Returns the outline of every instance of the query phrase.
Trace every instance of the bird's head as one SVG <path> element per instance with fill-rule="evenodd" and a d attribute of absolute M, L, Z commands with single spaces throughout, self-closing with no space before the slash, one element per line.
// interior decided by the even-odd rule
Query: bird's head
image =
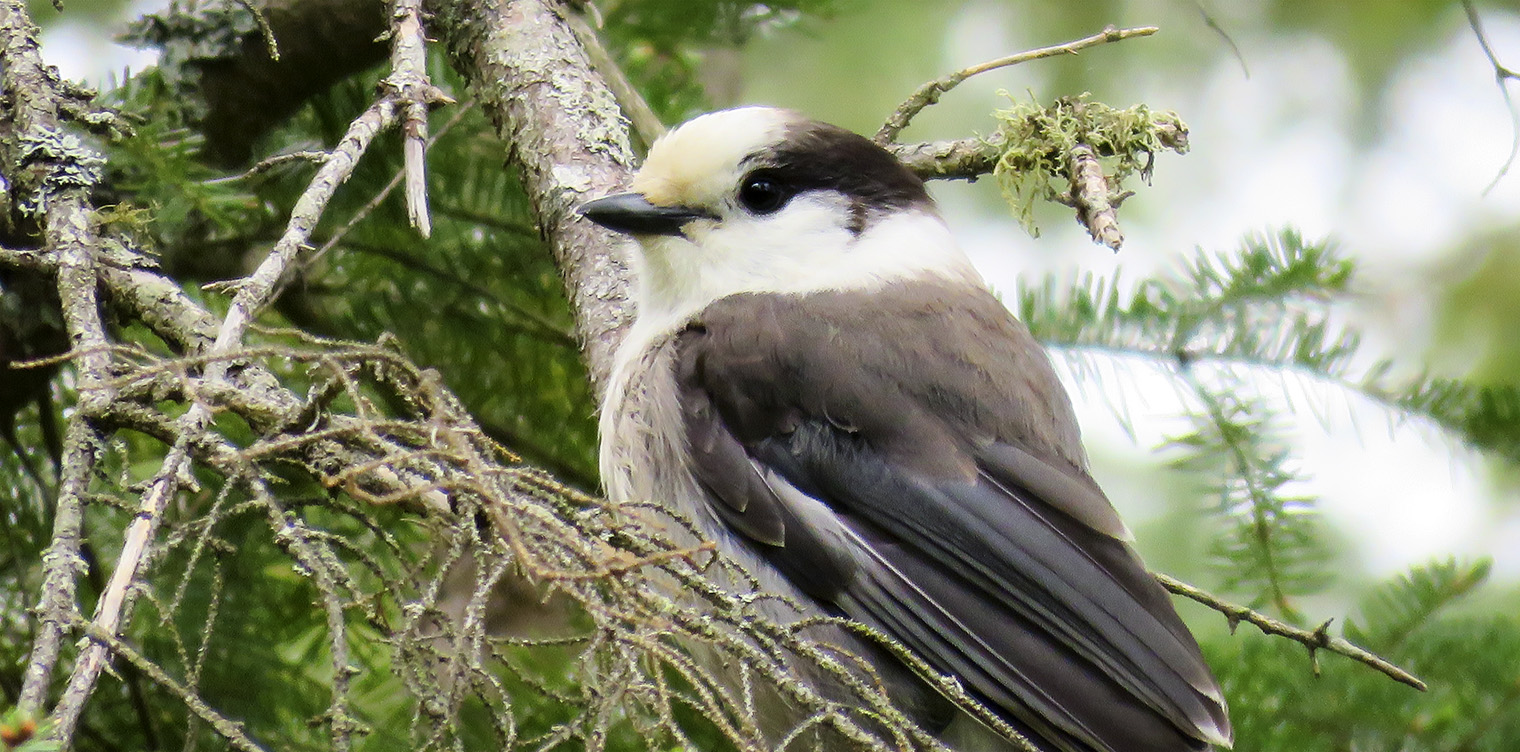
<path fill-rule="evenodd" d="M 591 201 L 579 209 L 588 220 L 638 239 L 640 250 L 638 303 L 641 315 L 681 320 L 718 299 L 742 292 L 801 293 L 832 289 L 868 288 L 907 277 L 937 274 L 980 283 L 939 216 L 921 181 L 885 150 L 858 134 L 786 110 L 766 107 L 745 107 L 710 113 L 688 121 L 656 142 L 627 192 Z"/>

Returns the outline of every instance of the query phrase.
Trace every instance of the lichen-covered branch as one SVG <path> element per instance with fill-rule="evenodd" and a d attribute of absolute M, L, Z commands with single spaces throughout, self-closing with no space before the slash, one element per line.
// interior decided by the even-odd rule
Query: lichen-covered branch
<path fill-rule="evenodd" d="M 297 201 L 285 233 L 253 273 L 237 284 L 237 292 L 207 353 L 214 357 L 227 355 L 241 347 L 243 337 L 255 314 L 269 303 L 279 282 L 305 244 L 336 188 L 347 178 L 374 137 L 394 121 L 398 103 L 393 97 L 384 97 L 358 117 Z M 212 405 L 198 397 L 177 423 L 178 438 L 140 500 L 137 515 L 127 529 L 122 551 L 92 623 L 103 633 L 115 635 L 125 613 L 129 613 L 130 587 L 149 552 L 149 546 L 158 528 L 166 504 L 190 476 L 191 445 L 203 435 L 212 417 Z M 106 645 L 96 641 L 84 650 L 54 715 L 55 733 L 64 738 L 70 735 L 108 657 Z M 204 379 L 212 386 L 226 380 L 230 360 L 218 358 L 209 362 Z"/>
<path fill-rule="evenodd" d="M 890 144 L 885 147 L 901 162 L 922 179 L 958 179 L 973 180 L 993 172 L 1001 155 L 1000 146 L 995 137 L 991 139 L 974 138 L 907 144 Z"/>
<path fill-rule="evenodd" d="M 1021 52 L 965 68 L 924 84 L 897 107 L 874 137 L 875 141 L 883 146 L 895 142 L 898 136 L 923 109 L 938 102 L 941 96 L 972 76 L 1034 60 L 1065 55 L 1074 55 L 1087 48 L 1137 37 L 1149 36 L 1160 30 L 1154 26 L 1123 29 L 1110 26 L 1097 34 L 1067 43 Z"/>
<path fill-rule="evenodd" d="M 630 277 L 626 245 L 607 231 L 579 217 L 574 210 L 582 202 L 623 188 L 633 165 L 628 129 L 613 92 L 593 69 L 560 4 L 546 0 L 457 0 L 443 4 L 449 46 L 521 173 L 541 229 L 555 254 L 576 318 L 577 330 L 594 386 L 605 386 L 616 346 L 632 316 L 626 299 Z"/>
<path fill-rule="evenodd" d="M 1040 200 L 1054 201 L 1075 208 L 1077 221 L 1085 227 L 1092 239 L 1117 251 L 1122 240 L 1117 217 L 1118 206 L 1131 194 L 1123 189 L 1124 180 L 1134 175 L 1148 181 L 1157 154 L 1163 151 L 1187 152 L 1187 128 L 1175 114 L 1140 105 L 1120 110 L 1082 97 L 1064 97 L 1048 106 L 1016 101 L 1011 107 L 997 112 L 999 154 L 994 170 L 1013 213 L 1033 236 L 1038 234 L 1033 221 L 1033 206 Z"/>
<path fill-rule="evenodd" d="M 426 73 L 426 40 L 421 19 L 423 0 L 398 0 L 394 7 L 393 31 L 392 73 L 383 83 L 399 98 L 402 111 L 403 147 L 406 202 L 410 224 L 425 238 L 431 236 L 431 223 L 427 206 L 425 154 L 428 141 L 427 116 L 429 105 L 453 102 L 430 82 Z"/>
<path fill-rule="evenodd" d="M 67 465 L 55 507 L 53 537 L 44 559 L 44 582 L 38 608 L 41 622 L 26 673 L 19 705 L 28 713 L 39 709 L 59 654 L 75 601 L 76 579 L 83 565 L 80 555 L 82 500 L 93 470 L 98 438 L 88 421 L 109 403 L 107 339 L 100 315 L 96 281 L 96 244 L 88 192 L 98 177 L 102 159 L 63 127 L 64 102 L 69 99 L 55 73 L 43 64 L 37 44 L 38 29 L 32 23 L 21 0 L 0 0 L 0 80 L 16 131 L 13 140 L 4 144 L 4 169 L 13 204 L 24 208 L 41 226 L 45 254 L 52 259 L 69 339 L 79 356 L 80 409 L 70 420 L 65 447 Z"/>
<path fill-rule="evenodd" d="M 602 43 L 596 29 L 580 14 L 572 13 L 565 18 L 585 50 L 593 70 L 600 74 L 614 94 L 621 109 L 632 125 L 634 133 L 645 151 L 667 130 L 660 119 Z M 588 3 L 585 7 L 594 8 Z"/>
<path fill-rule="evenodd" d="M 1120 204 L 1130 193 L 1118 193 L 1112 188 L 1096 153 L 1090 145 L 1080 142 L 1067 152 L 1070 190 L 1057 199 L 1077 210 L 1079 222 L 1085 227 L 1094 241 L 1118 252 L 1123 242 L 1123 235 L 1118 226 L 1117 211 Z"/>
<path fill-rule="evenodd" d="M 109 350 L 100 321 L 96 293 L 101 272 L 96 267 L 87 191 L 99 170 L 58 129 L 59 84 L 40 66 L 34 30 L 19 1 L 0 4 L 0 32 L 5 33 L 5 85 L 16 106 L 23 150 L 13 164 L 44 164 L 49 168 L 35 192 L 35 205 L 55 264 L 65 315 L 81 367 L 81 417 L 104 415 L 113 406 L 108 392 Z M 398 109 L 409 108 L 413 135 L 426 138 L 417 124 L 418 110 L 440 97 L 423 76 L 419 3 L 402 0 L 397 10 L 396 58 L 401 66 L 385 96 L 356 119 L 296 204 L 284 234 L 253 274 L 239 282 L 231 305 L 206 352 L 204 389 L 213 394 L 228 381 L 230 354 L 242 348 L 243 336 L 256 314 L 269 303 L 339 185 L 345 181 L 374 137 L 395 120 Z M 195 446 L 202 441 L 213 412 L 210 401 L 198 393 L 190 395 L 189 408 L 175 423 L 171 449 L 141 497 L 110 580 L 98 602 L 91 629 L 114 637 L 130 613 L 134 581 L 153 553 L 151 547 L 168 501 L 187 483 Z M 83 649 L 52 718 L 51 730 L 58 738 L 69 739 L 109 655 L 105 641 L 95 641 Z M 59 550 L 49 580 L 72 580 L 73 562 L 77 559 L 78 513 L 67 497 L 60 501 L 59 523 L 76 525 L 55 535 L 54 547 L 74 544 L 75 550 Z M 57 639 L 40 640 L 28 679 L 29 701 L 37 704 L 57 656 Z M 44 592 L 44 599 L 72 598 L 72 585 L 61 581 Z M 63 611 L 68 606 L 44 602 L 43 612 Z M 87 437 L 74 430 L 74 445 L 85 447 Z M 48 629 L 62 630 L 62 619 L 51 618 Z M 161 310 L 165 297 L 145 306 Z M 76 484 L 66 484 L 65 491 L 79 491 Z M 193 340 L 183 334 L 169 339 Z"/>

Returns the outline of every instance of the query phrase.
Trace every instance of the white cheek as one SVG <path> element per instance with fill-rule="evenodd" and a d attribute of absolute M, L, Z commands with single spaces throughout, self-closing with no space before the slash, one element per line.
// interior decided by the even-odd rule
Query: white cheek
<path fill-rule="evenodd" d="M 850 210 L 848 201 L 836 194 L 810 193 L 796 197 L 780 210 L 768 215 L 756 215 L 740 210 L 732 212 L 722 222 L 692 228 L 691 241 L 700 248 L 703 284 L 713 292 L 785 289 L 797 284 L 800 278 L 810 276 L 809 270 L 847 252 L 856 239 L 847 226 Z"/>
<path fill-rule="evenodd" d="M 679 326 L 710 303 L 730 295 L 747 292 L 801 293 L 842 289 L 869 289 L 891 281 L 930 274 L 983 284 L 941 220 L 930 211 L 906 211 L 869 221 L 866 230 L 857 236 L 848 226 L 853 219 L 849 200 L 839 194 L 820 192 L 800 195 L 774 214 L 756 216 L 736 208 L 727 211 L 720 222 L 697 222 L 688 226 L 686 237 L 644 238 L 637 298 L 640 328 L 664 332 Z"/>

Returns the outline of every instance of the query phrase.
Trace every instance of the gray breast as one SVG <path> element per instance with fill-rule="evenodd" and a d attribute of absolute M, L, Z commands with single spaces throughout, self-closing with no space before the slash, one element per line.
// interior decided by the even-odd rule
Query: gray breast
<path fill-rule="evenodd" d="M 600 464 L 605 491 L 612 502 L 654 502 L 692 522 L 703 535 L 758 578 L 765 591 L 801 599 L 801 593 L 750 550 L 715 515 L 691 469 L 676 379 L 677 340 L 674 332 L 647 335 L 634 330 L 619 351 L 608 392 L 600 411 Z M 678 544 L 693 545 L 697 542 L 685 528 L 671 524 L 668 534 Z"/>
<path fill-rule="evenodd" d="M 702 535 L 752 575 L 764 592 L 785 596 L 805 610 L 801 614 L 773 599 L 757 601 L 762 616 L 784 624 L 805 615 L 828 613 L 752 550 L 716 516 L 691 468 L 677 386 L 677 332 L 651 333 L 633 331 L 620 349 L 600 418 L 600 460 L 604 486 L 610 501 L 660 504 L 693 522 Z M 954 749 L 999 752 L 1016 748 L 965 714 L 951 711 L 952 706 L 895 660 L 844 631 L 832 627 L 809 629 L 813 638 L 866 658 L 874 665 L 898 706 L 929 727 L 943 727 L 942 739 Z M 761 726 L 779 738 L 801 719 L 787 704 L 772 696 L 757 703 Z M 826 696 L 847 701 L 853 690 L 821 678 L 822 673 L 805 660 L 796 661 L 797 674 Z M 701 645 L 690 645 L 691 653 L 709 670 L 720 676 L 734 668 L 713 650 Z M 688 530 L 675 524 L 666 528 L 674 543 L 691 545 L 697 543 Z M 727 582 L 722 585 L 748 591 L 748 586 Z"/>

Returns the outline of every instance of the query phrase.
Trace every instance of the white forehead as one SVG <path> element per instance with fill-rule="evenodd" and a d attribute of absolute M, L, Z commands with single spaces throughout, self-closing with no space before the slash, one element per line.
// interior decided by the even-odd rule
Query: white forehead
<path fill-rule="evenodd" d="M 703 115 L 688 121 L 658 140 L 653 146 L 631 186 L 654 204 L 666 206 L 708 206 L 734 191 L 742 172 L 744 158 L 781 142 L 787 128 L 801 119 L 797 113 L 777 108 L 752 106 L 719 111 Z"/>

